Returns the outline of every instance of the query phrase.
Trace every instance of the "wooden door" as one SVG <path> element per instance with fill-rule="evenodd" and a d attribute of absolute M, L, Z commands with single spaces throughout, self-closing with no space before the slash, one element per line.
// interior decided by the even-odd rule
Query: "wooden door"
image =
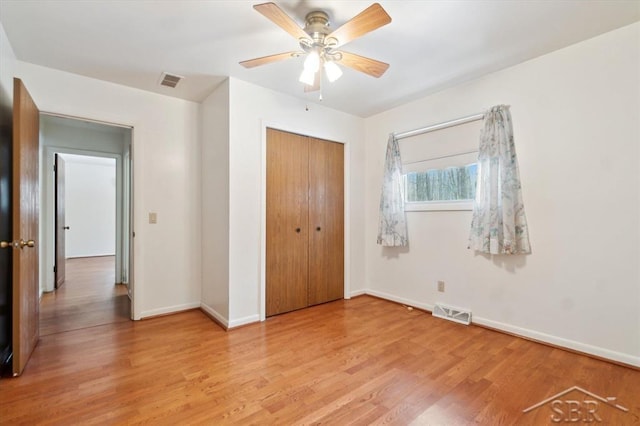
<path fill-rule="evenodd" d="M 66 230 L 69 229 L 66 225 L 65 214 L 65 161 L 59 154 L 55 154 L 55 246 L 55 288 L 57 289 L 65 282 L 66 264 Z"/>
<path fill-rule="evenodd" d="M 20 79 L 14 79 L 13 142 L 13 182 L 12 201 L 13 239 L 14 243 L 12 268 L 13 310 L 12 340 L 13 344 L 13 374 L 20 376 L 39 339 L 39 271 L 37 243 L 39 212 L 38 158 L 39 152 L 39 112 L 34 102 Z"/>
<path fill-rule="evenodd" d="M 310 138 L 309 147 L 309 281 L 308 304 L 313 305 L 344 298 L 344 167 L 343 144 Z"/>
<path fill-rule="evenodd" d="M 306 137 L 267 128 L 266 213 L 266 315 L 269 316 L 302 308 L 307 306 L 308 267 L 308 141 Z"/>

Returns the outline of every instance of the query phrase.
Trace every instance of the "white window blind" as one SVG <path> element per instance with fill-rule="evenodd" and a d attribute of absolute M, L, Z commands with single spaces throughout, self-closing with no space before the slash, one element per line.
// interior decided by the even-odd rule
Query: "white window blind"
<path fill-rule="evenodd" d="M 475 163 L 477 159 L 480 131 L 483 126 L 482 119 L 467 123 L 406 138 L 399 141 L 402 154 L 405 189 L 405 207 L 406 211 L 437 210 L 471 210 L 475 189 Z"/>

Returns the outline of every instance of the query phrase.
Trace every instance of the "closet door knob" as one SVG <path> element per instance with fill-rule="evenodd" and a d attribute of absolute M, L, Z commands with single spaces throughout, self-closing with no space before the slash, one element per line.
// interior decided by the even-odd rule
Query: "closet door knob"
<path fill-rule="evenodd" d="M 317 228 L 316 226 L 316 231 L 321 231 L 321 227 L 319 225 Z"/>
<path fill-rule="evenodd" d="M 295 231 L 296 233 L 300 233 L 301 232 L 301 228 L 296 228 Z"/>

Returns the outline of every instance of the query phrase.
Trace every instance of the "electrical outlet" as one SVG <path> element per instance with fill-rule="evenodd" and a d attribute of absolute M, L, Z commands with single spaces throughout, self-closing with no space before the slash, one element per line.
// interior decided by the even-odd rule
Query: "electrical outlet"
<path fill-rule="evenodd" d="M 437 288 L 438 292 L 445 292 L 445 282 L 443 281 L 437 281 Z"/>

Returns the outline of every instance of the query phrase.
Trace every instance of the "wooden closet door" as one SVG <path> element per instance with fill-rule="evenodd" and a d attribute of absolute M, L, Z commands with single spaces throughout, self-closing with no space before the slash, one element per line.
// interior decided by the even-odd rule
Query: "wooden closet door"
<path fill-rule="evenodd" d="M 309 297 L 308 301 L 309 305 L 313 305 L 344 298 L 344 167 L 343 144 L 310 138 L 309 147 Z"/>
<path fill-rule="evenodd" d="M 308 162 L 308 138 L 303 136 L 267 128 L 266 249 L 266 315 L 269 316 L 309 306 L 307 300 L 308 279 Z"/>

